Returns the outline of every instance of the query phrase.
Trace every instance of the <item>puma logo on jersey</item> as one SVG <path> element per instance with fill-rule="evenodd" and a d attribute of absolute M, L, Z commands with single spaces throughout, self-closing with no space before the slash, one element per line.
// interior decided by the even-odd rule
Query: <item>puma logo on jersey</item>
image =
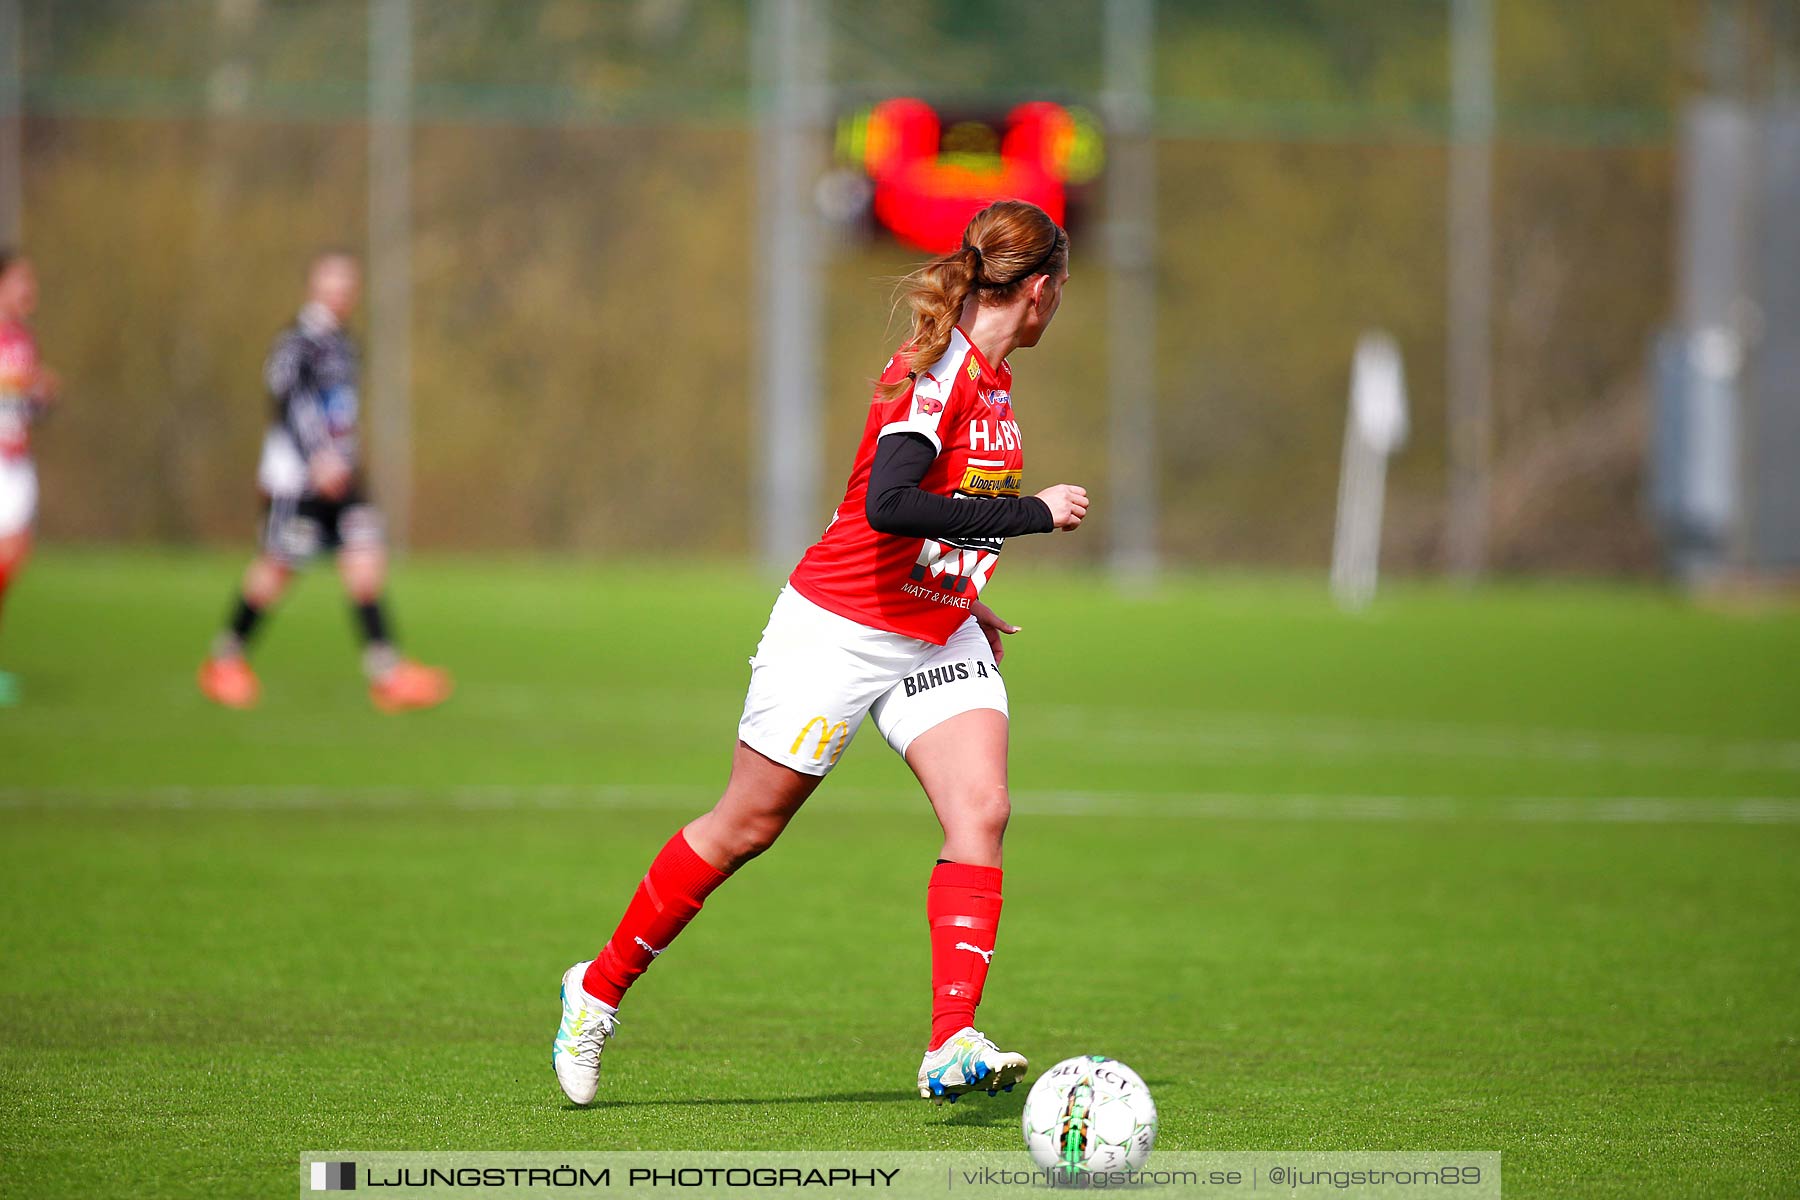
<path fill-rule="evenodd" d="M 640 937 L 634 937 L 634 942 L 650 953 L 653 958 L 659 956 L 667 948 L 659 949 L 651 946 L 647 941 Z"/>
<path fill-rule="evenodd" d="M 994 950 L 990 949 L 985 950 L 967 942 L 958 942 L 954 948 L 961 950 L 967 950 L 981 956 L 986 964 L 991 964 L 991 960 Z"/>

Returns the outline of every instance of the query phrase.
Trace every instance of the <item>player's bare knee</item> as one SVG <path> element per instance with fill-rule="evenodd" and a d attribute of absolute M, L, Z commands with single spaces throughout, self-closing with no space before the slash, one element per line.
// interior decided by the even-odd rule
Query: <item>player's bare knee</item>
<path fill-rule="evenodd" d="M 380 599 L 385 583 L 385 555 L 378 550 L 346 550 L 340 557 L 339 570 L 346 591 L 354 602 L 361 604 L 373 603 Z"/>
<path fill-rule="evenodd" d="M 731 873 L 758 856 L 772 844 L 773 838 L 763 836 L 746 826 L 740 825 L 712 831 L 708 852 L 703 856 L 721 871 Z"/>
<path fill-rule="evenodd" d="M 246 599 L 259 607 L 269 607 L 282 597 L 293 571 L 286 564 L 275 558 L 265 555 L 254 559 L 246 572 L 243 587 Z"/>
<path fill-rule="evenodd" d="M 730 849 L 734 850 L 734 859 L 739 863 L 746 862 L 770 848 L 780 836 L 787 822 L 787 816 L 781 813 L 766 811 L 757 811 L 740 816 L 733 829 L 734 839 Z"/>
<path fill-rule="evenodd" d="M 1007 786 L 1003 781 L 968 786 L 948 805 L 944 806 L 957 832 L 980 838 L 991 838 L 997 841 L 1004 832 L 1010 817 L 1010 800 Z"/>
<path fill-rule="evenodd" d="M 729 789 L 714 808 L 690 827 L 706 845 L 695 847 L 716 866 L 728 873 L 761 854 L 775 842 L 785 827 L 791 813 L 778 806 L 758 803 Z"/>

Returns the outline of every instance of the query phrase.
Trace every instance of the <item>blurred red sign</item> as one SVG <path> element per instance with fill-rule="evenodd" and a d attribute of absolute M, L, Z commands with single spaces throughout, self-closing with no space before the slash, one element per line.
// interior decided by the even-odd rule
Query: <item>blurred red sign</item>
<path fill-rule="evenodd" d="M 937 254 L 957 247 L 969 217 L 996 199 L 1021 199 L 1040 205 L 1057 223 L 1065 223 L 1069 186 L 1091 180 L 1100 167 L 1101 141 L 1097 123 L 1087 113 L 1047 101 L 1027 102 L 1012 109 L 998 126 L 982 121 L 960 121 L 945 132 L 938 112 L 921 100 L 895 97 L 848 118 L 840 128 L 839 152 L 865 170 L 873 186 L 872 208 L 876 220 L 906 243 Z"/>

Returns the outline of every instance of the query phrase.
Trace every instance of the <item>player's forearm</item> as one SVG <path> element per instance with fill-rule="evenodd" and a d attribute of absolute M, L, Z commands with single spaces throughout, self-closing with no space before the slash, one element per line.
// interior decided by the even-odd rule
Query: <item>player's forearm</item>
<path fill-rule="evenodd" d="M 917 435 L 896 433 L 880 439 L 871 471 L 864 513 L 870 526 L 878 532 L 907 537 L 966 538 L 1002 538 L 1050 532 L 1055 528 L 1049 506 L 1035 497 L 985 497 L 974 500 L 962 500 L 925 491 L 919 485 L 936 455 L 929 441 Z"/>
<path fill-rule="evenodd" d="M 867 513 L 870 526 L 879 532 L 910 537 L 961 538 L 1005 538 L 1052 531 L 1054 527 L 1049 507 L 1035 497 L 986 498 L 960 502 L 950 497 L 935 495 L 913 486 L 891 489 L 878 498 L 872 494 Z"/>

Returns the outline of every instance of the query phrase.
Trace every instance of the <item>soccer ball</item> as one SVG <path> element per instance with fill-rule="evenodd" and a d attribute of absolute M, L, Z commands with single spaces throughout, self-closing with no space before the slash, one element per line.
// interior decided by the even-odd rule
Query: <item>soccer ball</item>
<path fill-rule="evenodd" d="M 1154 1145 L 1157 1123 L 1156 1109 L 1147 1085 L 1136 1073 L 1122 1063 L 1098 1054 L 1067 1059 L 1043 1074 L 1033 1085 L 1023 1109 L 1022 1126 L 1027 1150 L 1039 1166 L 1073 1175 L 1078 1171 L 1099 1172 L 1142 1168 Z"/>

